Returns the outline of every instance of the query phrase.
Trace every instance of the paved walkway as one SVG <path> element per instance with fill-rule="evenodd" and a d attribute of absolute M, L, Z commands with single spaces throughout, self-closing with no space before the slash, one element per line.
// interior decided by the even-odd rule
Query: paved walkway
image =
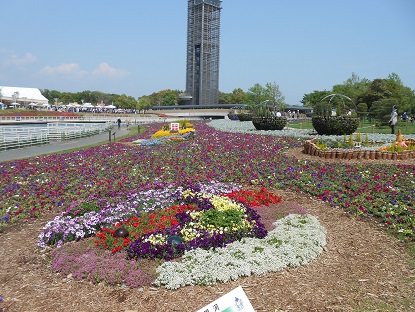
<path fill-rule="evenodd" d="M 29 147 L 17 149 L 13 149 L 4 151 L 0 151 L 0 162 L 8 161 L 38 156 L 46 154 L 50 154 L 78 148 L 85 146 L 102 142 L 109 142 L 109 132 L 104 132 L 93 136 L 77 139 L 65 141 L 55 141 L 48 144 Z M 113 128 L 111 132 L 111 140 L 116 139 L 129 133 L 125 126 L 122 126 L 120 130 L 117 129 L 117 127 Z"/>

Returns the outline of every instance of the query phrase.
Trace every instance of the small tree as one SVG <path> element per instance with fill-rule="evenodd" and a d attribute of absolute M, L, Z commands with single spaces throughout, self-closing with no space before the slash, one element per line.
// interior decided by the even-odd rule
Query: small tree
<path fill-rule="evenodd" d="M 285 101 L 285 97 L 281 94 L 283 93 L 279 90 L 279 86 L 274 82 L 275 83 L 271 83 L 267 82 L 265 86 L 265 95 L 268 101 L 269 101 L 267 104 L 271 105 L 274 111 L 276 110 L 281 111 L 283 111 L 286 106 Z"/>
<path fill-rule="evenodd" d="M 383 99 L 385 100 L 381 100 L 373 102 L 371 107 L 370 110 L 370 115 L 376 120 L 377 124 L 382 125 L 386 125 L 390 119 L 390 115 L 392 111 L 393 106 L 398 106 L 398 101 L 395 99 Z"/>

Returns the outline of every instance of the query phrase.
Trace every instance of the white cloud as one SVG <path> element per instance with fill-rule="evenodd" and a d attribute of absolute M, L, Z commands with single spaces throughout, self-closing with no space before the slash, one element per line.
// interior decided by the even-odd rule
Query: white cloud
<path fill-rule="evenodd" d="M 36 62 L 37 58 L 32 53 L 28 52 L 22 57 L 17 56 L 19 55 L 14 54 L 10 55 L 7 59 L 6 57 L 5 64 L 7 65 L 18 66 L 22 66 Z"/>
<path fill-rule="evenodd" d="M 50 66 L 44 67 L 44 68 L 40 70 L 40 74 L 47 75 L 67 74 L 75 76 L 83 76 L 87 74 L 87 72 L 81 69 L 78 64 L 72 63 L 70 64 L 62 64 L 58 66 L 54 67 Z"/>
<path fill-rule="evenodd" d="M 124 70 L 112 67 L 107 63 L 101 63 L 97 68 L 90 72 L 83 70 L 78 64 L 74 63 L 68 64 L 63 64 L 56 66 L 47 66 L 40 70 L 39 74 L 48 76 L 59 75 L 74 76 L 78 77 L 91 75 L 96 76 L 114 78 L 121 78 L 127 76 L 128 72 Z"/>
<path fill-rule="evenodd" d="M 120 69 L 115 69 L 117 68 L 112 67 L 107 63 L 101 63 L 96 69 L 92 71 L 92 74 L 95 75 L 111 77 L 116 78 L 122 78 L 128 75 L 128 72 L 124 70 Z"/>

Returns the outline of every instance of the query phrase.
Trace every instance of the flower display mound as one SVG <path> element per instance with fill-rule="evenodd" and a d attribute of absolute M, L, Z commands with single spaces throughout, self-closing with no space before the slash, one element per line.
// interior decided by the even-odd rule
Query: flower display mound
<path fill-rule="evenodd" d="M 169 202 L 181 202 L 177 205 L 170 205 L 166 201 L 161 201 L 169 207 L 143 211 L 129 219 L 117 222 L 97 233 L 95 238 L 72 241 L 52 250 L 52 269 L 77 280 L 85 279 L 93 283 L 105 283 L 111 285 L 123 284 L 129 287 L 156 285 L 172 289 L 187 285 L 209 285 L 244 276 L 278 270 L 291 266 L 306 264 L 319 254 L 325 243 L 324 229 L 300 206 L 292 202 L 283 201 L 281 196 L 276 195 L 263 187 L 255 189 L 245 189 L 219 183 L 212 183 L 181 187 L 171 187 L 168 192 L 161 193 L 154 190 L 149 190 L 150 195 L 146 200 L 163 196 L 175 199 Z M 122 228 L 128 231 L 128 236 L 120 237 L 115 233 Z M 173 263 L 181 263 L 181 270 L 178 266 L 172 271 Z M 221 268 L 215 267 L 201 267 L 221 264 Z M 265 228 L 262 222 L 273 224 Z M 174 273 L 174 277 L 167 280 L 170 273 Z M 198 264 L 194 267 L 189 264 L 195 261 Z M 270 258 L 274 259 L 270 267 Z"/>
<path fill-rule="evenodd" d="M 180 123 L 178 122 L 175 123 L 179 124 L 179 128 L 176 130 L 170 130 L 171 128 L 171 124 L 169 125 L 164 125 L 162 129 L 154 133 L 151 137 L 153 139 L 161 138 L 166 137 L 177 135 L 177 134 L 182 135 L 194 131 L 194 125 L 186 121 Z"/>
<path fill-rule="evenodd" d="M 60 247 L 65 243 L 93 236 L 102 229 L 102 233 L 98 236 L 97 245 L 101 245 L 108 249 L 113 249 L 123 246 L 127 243 L 121 239 L 116 240 L 112 232 L 122 225 L 127 226 L 132 235 L 150 232 L 162 227 L 166 227 L 168 222 L 176 222 L 171 218 L 184 207 L 174 208 L 181 203 L 178 196 L 184 189 L 189 188 L 203 192 L 208 192 L 214 194 L 225 194 L 241 188 L 233 183 L 222 183 L 214 181 L 201 183 L 189 183 L 185 187 L 170 183 L 156 182 L 142 186 L 139 190 L 126 196 L 113 196 L 110 202 L 102 198 L 92 197 L 75 201 L 59 215 L 45 225 L 39 237 L 38 247 L 55 246 Z"/>
<path fill-rule="evenodd" d="M 326 243 L 326 230 L 313 215 L 298 215 L 292 214 L 274 223 L 275 229 L 269 232 L 265 238 L 244 238 L 229 244 L 225 247 L 206 250 L 201 248 L 186 252 L 179 262 L 165 262 L 157 268 L 158 277 L 154 283 L 158 286 L 164 286 L 169 289 L 177 289 L 184 286 L 193 285 L 213 285 L 219 282 L 226 282 L 232 280 L 236 280 L 240 277 L 280 271 L 288 267 L 294 267 L 307 264 L 321 254 Z"/>

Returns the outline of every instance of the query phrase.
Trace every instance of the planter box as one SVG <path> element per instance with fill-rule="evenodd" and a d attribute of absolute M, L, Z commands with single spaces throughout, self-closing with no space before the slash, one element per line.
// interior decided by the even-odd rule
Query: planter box
<path fill-rule="evenodd" d="M 287 118 L 285 117 L 253 117 L 252 120 L 253 125 L 254 125 L 257 130 L 283 130 L 287 123 Z"/>
<path fill-rule="evenodd" d="M 316 156 L 327 159 L 360 159 L 383 160 L 402 160 L 415 158 L 415 151 L 411 150 L 408 150 L 400 152 L 379 151 L 371 150 L 364 150 L 360 149 L 352 150 L 332 150 L 328 149 L 322 150 L 310 140 L 306 140 L 303 146 L 303 153 L 313 156 Z"/>

